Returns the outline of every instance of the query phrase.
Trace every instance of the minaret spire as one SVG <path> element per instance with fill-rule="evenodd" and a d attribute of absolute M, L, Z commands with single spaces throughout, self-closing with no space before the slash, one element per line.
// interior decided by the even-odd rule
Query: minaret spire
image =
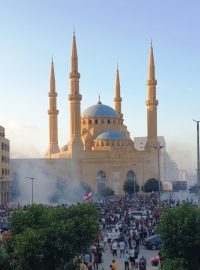
<path fill-rule="evenodd" d="M 52 58 L 50 72 L 50 82 L 49 101 L 49 108 L 48 112 L 49 118 L 49 146 L 46 155 L 47 158 L 51 158 L 51 155 L 59 152 L 58 139 L 58 131 L 57 116 L 59 112 L 57 109 L 57 96 L 55 84 L 55 76 L 54 69 L 53 56 Z"/>
<path fill-rule="evenodd" d="M 50 74 L 50 92 L 55 92 L 55 75 L 54 70 L 53 55 L 52 57 L 51 67 Z"/>
<path fill-rule="evenodd" d="M 154 57 L 153 53 L 152 40 L 151 43 L 149 54 L 148 76 L 147 85 L 147 93 L 148 91 L 146 104 L 147 110 L 147 142 L 146 147 L 150 146 L 150 147 L 154 146 L 158 146 L 159 142 L 158 143 L 157 132 L 157 111 L 158 101 L 156 98 L 156 89 L 157 81 L 155 78 L 155 72 Z"/>
<path fill-rule="evenodd" d="M 73 32 L 73 35 L 72 48 L 71 64 L 71 73 L 73 72 L 78 73 L 78 61 L 77 52 L 76 41 L 75 32 Z"/>
<path fill-rule="evenodd" d="M 71 66 L 71 71 L 69 75 L 70 79 L 70 87 L 71 89 L 69 97 L 70 107 L 70 141 L 68 147 L 70 153 L 71 151 L 72 157 L 77 151 L 80 152 L 83 148 L 83 144 L 81 138 L 81 131 L 80 122 L 81 124 L 80 111 L 81 101 L 82 97 L 79 92 L 79 84 L 80 74 L 78 71 L 78 58 L 77 53 L 76 40 L 75 33 L 73 33 L 72 45 Z"/>
<path fill-rule="evenodd" d="M 151 42 L 149 57 L 149 63 L 148 76 L 148 80 L 154 80 L 155 82 L 155 70 L 154 59 L 153 50 L 152 43 L 152 39 Z M 156 83 L 155 84 L 156 86 Z"/>
<path fill-rule="evenodd" d="M 116 75 L 115 90 L 115 96 L 114 101 L 115 105 L 115 109 L 120 115 L 121 113 L 121 105 L 122 99 L 120 95 L 120 83 L 119 74 L 118 63 L 117 66 Z"/>

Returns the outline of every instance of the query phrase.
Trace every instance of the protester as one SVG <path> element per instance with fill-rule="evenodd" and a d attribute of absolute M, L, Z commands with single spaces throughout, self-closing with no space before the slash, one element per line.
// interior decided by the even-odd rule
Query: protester
<path fill-rule="evenodd" d="M 84 258 L 84 263 L 85 261 L 88 265 L 91 259 L 91 257 L 89 253 L 87 253 L 85 254 L 83 260 Z"/>
<path fill-rule="evenodd" d="M 125 270 L 129 270 L 129 256 L 130 258 L 128 251 L 127 249 L 124 256 Z"/>
<path fill-rule="evenodd" d="M 135 266 L 135 262 L 134 251 L 132 247 L 129 251 L 129 257 L 130 255 L 129 260 L 130 258 L 131 269 L 134 269 Z"/>
<path fill-rule="evenodd" d="M 144 256 L 142 256 L 139 261 L 139 270 L 146 270 L 146 258 L 145 260 Z"/>
<path fill-rule="evenodd" d="M 120 254 L 120 258 L 123 257 L 124 257 L 125 246 L 125 242 L 121 239 L 120 243 L 119 241 Z"/>
<path fill-rule="evenodd" d="M 117 247 L 117 242 L 115 239 L 112 244 L 112 252 L 113 258 L 116 257 L 117 257 L 117 251 L 118 245 Z"/>
<path fill-rule="evenodd" d="M 118 265 L 114 259 L 113 258 L 111 265 L 111 269 L 113 270 L 117 270 L 118 269 Z"/>

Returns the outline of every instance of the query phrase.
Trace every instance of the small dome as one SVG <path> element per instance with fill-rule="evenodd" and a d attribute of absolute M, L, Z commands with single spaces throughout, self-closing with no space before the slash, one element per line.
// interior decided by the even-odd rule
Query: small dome
<path fill-rule="evenodd" d="M 101 133 L 95 138 L 98 139 L 124 139 L 125 137 L 125 135 L 119 132 L 115 131 L 105 131 Z"/>
<path fill-rule="evenodd" d="M 98 104 L 88 107 L 82 114 L 82 117 L 113 117 L 118 117 L 119 115 L 114 109 L 106 105 L 104 105 L 99 102 Z"/>

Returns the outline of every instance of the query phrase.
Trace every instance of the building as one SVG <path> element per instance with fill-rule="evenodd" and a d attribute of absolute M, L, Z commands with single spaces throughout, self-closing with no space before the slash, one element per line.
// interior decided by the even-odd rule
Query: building
<path fill-rule="evenodd" d="M 155 78 L 155 67 L 152 43 L 150 48 L 149 59 L 147 87 L 147 98 L 146 102 L 147 114 L 147 135 L 145 138 L 145 147 L 142 149 L 136 149 L 134 141 L 131 137 L 127 127 L 124 123 L 124 117 L 122 107 L 122 99 L 120 91 L 120 79 L 118 67 L 116 71 L 116 77 L 114 99 L 114 109 L 104 104 L 103 105 L 99 97 L 97 104 L 93 105 L 86 109 L 81 113 L 81 96 L 79 87 L 80 75 L 78 68 L 78 59 L 75 34 L 72 43 L 71 70 L 69 75 L 71 88 L 69 96 L 70 116 L 70 137 L 68 143 L 60 148 L 58 142 L 58 119 L 57 98 L 53 59 L 51 64 L 49 102 L 49 108 L 48 112 L 49 118 L 49 146 L 44 159 L 51 159 L 55 161 L 61 159 L 66 159 L 66 164 L 70 164 L 66 170 L 66 174 L 70 175 L 71 180 L 78 179 L 89 184 L 94 192 L 99 192 L 107 186 L 113 189 L 116 194 L 122 194 L 124 181 L 127 179 L 136 180 L 140 187 L 150 178 L 155 177 L 153 178 L 162 179 L 164 165 L 160 154 L 165 149 L 165 141 L 160 143 L 157 133 L 157 113 L 158 101 L 156 97 L 156 89 L 157 81 Z M 163 141 L 165 137 L 161 137 Z"/>
<path fill-rule="evenodd" d="M 179 180 L 177 181 L 171 181 L 173 190 L 174 191 L 178 192 L 179 191 L 187 191 L 187 181 Z"/>
<path fill-rule="evenodd" d="M 4 127 L 0 126 L 0 146 L 1 144 L 0 153 L 0 205 L 2 206 L 6 206 L 9 202 L 9 198 L 10 178 L 10 145 L 9 141 L 5 136 L 5 131 Z"/>
<path fill-rule="evenodd" d="M 165 179 L 168 181 L 177 181 L 179 176 L 179 170 L 175 161 L 172 159 L 171 158 L 167 152 L 165 153 L 165 157 L 166 169 L 167 167 L 166 172 Z"/>
<path fill-rule="evenodd" d="M 179 170 L 179 175 L 178 180 L 183 181 L 187 181 L 188 179 L 188 174 L 186 170 Z"/>

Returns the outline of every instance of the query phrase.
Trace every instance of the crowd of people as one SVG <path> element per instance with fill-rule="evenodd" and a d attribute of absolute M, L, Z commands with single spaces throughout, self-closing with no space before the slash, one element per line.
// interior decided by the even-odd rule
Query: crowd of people
<path fill-rule="evenodd" d="M 87 261 L 83 258 L 81 270 L 90 269 L 100 269 L 105 252 L 110 252 L 112 260 L 109 265 L 111 270 L 115 270 L 118 269 L 117 258 L 122 258 L 124 262 L 124 270 L 131 270 L 137 268 L 141 270 L 145 270 L 147 262 L 145 257 L 140 254 L 140 249 L 143 244 L 144 239 L 154 234 L 156 226 L 159 221 L 159 216 L 165 207 L 175 207 L 179 206 L 179 203 L 171 200 L 158 202 L 158 200 L 149 198 L 137 197 L 137 199 L 126 197 L 114 198 L 108 200 L 96 202 L 95 204 L 100 214 L 101 233 L 95 244 L 91 249 L 91 253 L 87 255 L 88 260 Z M 145 216 L 137 216 L 132 215 L 133 211 L 138 211 L 138 213 L 145 213 Z"/>
<path fill-rule="evenodd" d="M 154 198 L 146 197 L 145 201 L 143 196 L 135 198 L 131 197 L 115 197 L 105 200 L 101 200 L 97 202 L 93 202 L 96 206 L 99 212 L 100 218 L 101 233 L 96 237 L 96 241 L 88 253 L 81 256 L 80 270 L 91 270 L 104 269 L 105 263 L 103 264 L 105 253 L 110 254 L 111 261 L 108 264 L 106 270 L 110 268 L 110 270 L 123 270 L 118 266 L 119 258 L 123 264 L 125 270 L 139 269 L 140 270 L 146 270 L 147 262 L 141 251 L 142 246 L 145 238 L 155 234 L 156 227 L 159 221 L 160 214 L 167 207 L 175 208 L 180 206 L 180 201 L 169 200 L 159 201 Z M 0 209 L 0 224 L 6 224 L 12 211 L 12 208 Z M 138 216 L 133 215 L 134 211 L 140 213 L 144 213 L 144 215 Z"/>

